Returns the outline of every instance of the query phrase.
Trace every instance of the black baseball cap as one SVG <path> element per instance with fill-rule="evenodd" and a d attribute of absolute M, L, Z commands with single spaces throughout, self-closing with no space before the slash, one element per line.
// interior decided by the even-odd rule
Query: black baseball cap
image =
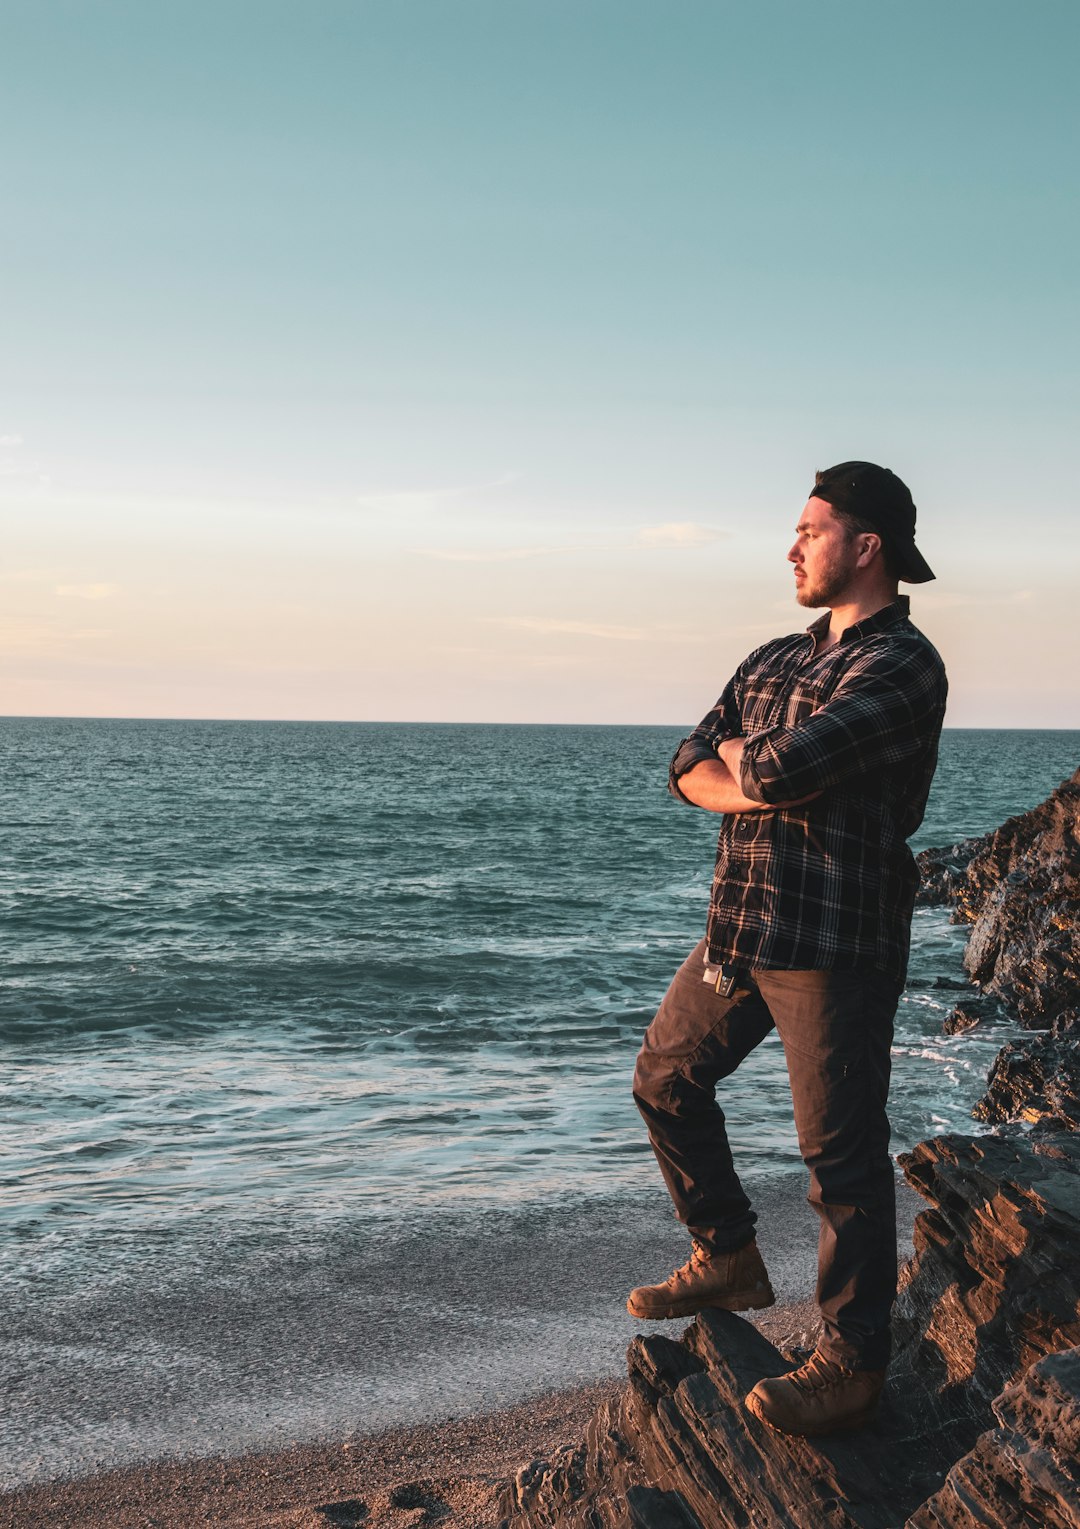
<path fill-rule="evenodd" d="M 865 522 L 880 534 L 900 579 L 910 583 L 923 583 L 935 579 L 934 574 L 914 544 L 916 509 L 910 491 L 900 478 L 889 469 L 865 461 L 848 461 L 817 473 L 815 485 L 807 496 L 824 500 L 838 510 L 845 511 Z"/>

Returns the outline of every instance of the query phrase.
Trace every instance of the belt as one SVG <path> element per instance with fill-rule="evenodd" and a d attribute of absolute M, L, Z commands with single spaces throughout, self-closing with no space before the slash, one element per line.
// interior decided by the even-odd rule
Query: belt
<path fill-rule="evenodd" d="M 711 963 L 706 953 L 703 982 L 712 985 L 719 996 L 728 998 L 741 986 L 748 986 L 748 971 L 745 966 L 734 963 Z"/>

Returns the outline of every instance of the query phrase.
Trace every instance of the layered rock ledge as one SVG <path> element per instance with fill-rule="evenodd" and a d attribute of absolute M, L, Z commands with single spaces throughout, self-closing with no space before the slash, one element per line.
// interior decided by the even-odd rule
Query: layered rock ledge
<path fill-rule="evenodd" d="M 972 1111 L 974 1118 L 993 1124 L 1009 1121 L 1055 1122 L 1070 1130 L 1080 1131 L 1080 1016 L 1070 1010 L 1067 1025 L 1056 1020 L 1054 1032 L 1027 1036 L 1007 1044 L 999 1051 L 990 1071 L 986 1093 Z"/>
<path fill-rule="evenodd" d="M 503 1501 L 508 1529 L 743 1529 L 749 1525 L 818 1529 L 954 1529 L 970 1525 L 1080 1525 L 1075 1441 L 1080 1423 L 1080 1137 L 1051 1128 L 1040 1134 L 1013 1133 L 982 1138 L 944 1137 L 922 1143 L 903 1161 L 908 1178 L 931 1205 L 916 1219 L 914 1260 L 907 1266 L 894 1318 L 895 1353 L 878 1419 L 860 1433 L 817 1440 L 789 1438 L 764 1426 L 743 1408 L 743 1398 L 763 1375 L 783 1373 L 804 1356 L 778 1351 L 743 1318 L 723 1312 L 702 1313 L 677 1341 L 661 1336 L 638 1337 L 630 1344 L 628 1392 L 597 1411 L 582 1441 L 520 1471 Z"/>
<path fill-rule="evenodd" d="M 919 858 L 922 902 L 952 905 L 954 920 L 972 925 L 964 959 L 966 971 L 981 991 L 961 997 L 942 1027 L 948 1033 L 962 1033 L 985 1021 L 1012 1017 L 1029 1029 L 1045 1032 L 1011 1041 L 1000 1051 L 991 1070 L 986 1093 L 971 1113 L 991 1125 L 1007 1122 L 1055 1122 L 1071 1130 L 1080 1130 L 1080 769 L 1037 808 L 1010 819 L 994 832 L 948 848 L 926 850 Z"/>
<path fill-rule="evenodd" d="M 972 925 L 964 960 L 968 974 L 984 995 L 995 995 L 1026 1028 L 1047 1029 L 1059 1014 L 1077 1005 L 1080 980 L 1080 768 L 1038 807 L 1012 818 L 990 833 L 946 848 L 926 850 L 917 858 L 922 879 L 919 902 L 952 906 L 954 921 Z"/>

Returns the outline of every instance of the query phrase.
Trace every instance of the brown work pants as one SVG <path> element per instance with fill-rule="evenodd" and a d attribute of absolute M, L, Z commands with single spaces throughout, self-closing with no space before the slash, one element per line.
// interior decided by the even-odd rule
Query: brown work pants
<path fill-rule="evenodd" d="M 717 1252 L 736 1250 L 754 1237 L 755 1214 L 735 1169 L 716 1089 L 775 1026 L 784 1047 L 801 1155 L 810 1175 L 809 1201 L 820 1218 L 817 1296 L 823 1319 L 822 1351 L 850 1369 L 884 1369 L 889 1357 L 889 1315 L 896 1291 L 897 1261 L 894 1176 L 886 1111 L 893 1023 L 900 985 L 878 971 L 753 970 L 727 999 L 704 981 L 704 940 L 678 971 L 644 1039 L 635 1074 L 634 1095 L 678 1216 L 698 1242 Z"/>

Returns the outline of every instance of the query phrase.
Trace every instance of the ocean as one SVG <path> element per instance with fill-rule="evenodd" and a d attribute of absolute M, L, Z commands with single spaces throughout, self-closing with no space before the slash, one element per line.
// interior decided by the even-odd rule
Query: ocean
<path fill-rule="evenodd" d="M 581 1237 L 615 1203 L 669 1212 L 628 1088 L 637 1044 L 675 967 L 703 932 L 716 824 L 665 794 L 666 763 L 681 730 L 659 727 L 325 724 L 8 719 L 0 723 L 3 842 L 0 871 L 6 956 L 0 987 L 0 1311 L 0 1388 L 18 1399 L 2 1484 L 159 1452 L 245 1447 L 333 1427 L 357 1413 L 354 1373 L 327 1358 L 262 1406 L 283 1321 L 295 1351 L 318 1352 L 332 1287 L 339 1322 L 369 1321 L 390 1288 L 406 1307 L 430 1275 L 409 1264 L 418 1249 L 488 1248 L 472 1275 L 483 1284 L 501 1236 Z M 938 1132 L 975 1129 L 968 1115 L 1006 1029 L 943 1037 L 965 936 L 941 909 L 919 909 L 894 1050 L 893 1151 Z M 919 848 L 978 834 L 1040 801 L 1080 763 L 1080 732 L 947 730 Z M 724 1095 L 737 1161 L 755 1184 L 790 1178 L 799 1168 L 781 1047 L 770 1037 Z M 368 1387 L 367 1426 L 401 1417 L 401 1395 L 462 1407 L 460 1354 L 442 1331 L 442 1365 Z M 268 1308 L 285 1287 L 297 1294 L 271 1335 L 244 1304 L 257 1288 Z M 201 1328 L 212 1307 L 221 1332 L 210 1362 Z M 475 1371 L 485 1339 L 470 1330 L 466 1344 Z"/>

